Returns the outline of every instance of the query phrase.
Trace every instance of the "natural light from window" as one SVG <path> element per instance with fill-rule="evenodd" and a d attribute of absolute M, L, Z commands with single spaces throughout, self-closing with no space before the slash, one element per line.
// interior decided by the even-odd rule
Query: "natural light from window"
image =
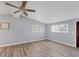
<path fill-rule="evenodd" d="M 58 25 L 51 25 L 51 32 L 55 32 L 62 33 L 68 33 L 68 24 L 60 24 Z"/>

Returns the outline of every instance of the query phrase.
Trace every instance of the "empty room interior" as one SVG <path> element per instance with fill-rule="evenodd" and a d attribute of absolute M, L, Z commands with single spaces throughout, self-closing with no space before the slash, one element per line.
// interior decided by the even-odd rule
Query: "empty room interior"
<path fill-rule="evenodd" d="M 0 1 L 0 57 L 79 57 L 79 1 Z"/>

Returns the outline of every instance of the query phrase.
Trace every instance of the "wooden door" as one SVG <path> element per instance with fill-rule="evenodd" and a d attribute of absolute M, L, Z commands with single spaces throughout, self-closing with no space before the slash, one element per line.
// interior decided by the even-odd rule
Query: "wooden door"
<path fill-rule="evenodd" d="M 76 25 L 76 46 L 79 47 L 79 22 L 77 22 Z"/>

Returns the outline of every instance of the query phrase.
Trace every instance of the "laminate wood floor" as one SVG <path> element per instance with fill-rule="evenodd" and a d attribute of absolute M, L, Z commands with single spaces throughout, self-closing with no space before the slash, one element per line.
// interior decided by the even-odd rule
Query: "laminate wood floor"
<path fill-rule="evenodd" d="M 1 47 L 0 48 L 0 57 L 79 57 L 79 48 L 75 48 L 61 44 L 51 41 L 47 40 L 42 40 L 40 41 L 28 43 L 25 43 L 11 46 Z"/>

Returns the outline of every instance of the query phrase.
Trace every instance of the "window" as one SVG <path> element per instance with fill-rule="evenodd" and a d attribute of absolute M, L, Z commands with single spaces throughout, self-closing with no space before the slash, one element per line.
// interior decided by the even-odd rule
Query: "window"
<path fill-rule="evenodd" d="M 40 32 L 40 26 L 38 25 L 32 25 L 32 32 Z"/>
<path fill-rule="evenodd" d="M 55 32 L 66 33 L 68 32 L 68 24 L 62 24 L 58 25 L 52 25 L 51 28 L 51 32 Z"/>
<path fill-rule="evenodd" d="M 8 30 L 9 26 L 9 23 L 7 22 L 0 22 L 0 30 Z"/>

